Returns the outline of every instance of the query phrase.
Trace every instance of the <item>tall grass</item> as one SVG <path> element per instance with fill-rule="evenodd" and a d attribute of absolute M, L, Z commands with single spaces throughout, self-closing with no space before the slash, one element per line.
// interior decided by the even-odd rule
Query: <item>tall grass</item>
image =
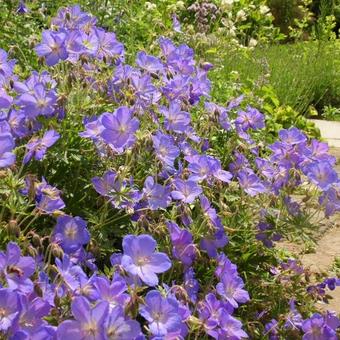
<path fill-rule="evenodd" d="M 221 81 L 228 78 L 232 71 L 238 71 L 241 81 L 251 81 L 256 83 L 260 78 L 266 78 L 269 83 L 274 89 L 281 103 L 285 105 L 289 105 L 301 114 L 306 114 L 311 105 L 315 107 L 320 112 L 325 105 L 340 106 L 340 41 L 335 42 L 303 42 L 294 44 L 276 45 L 265 47 L 258 47 L 249 52 L 231 51 L 224 48 L 218 58 L 212 57 L 215 62 L 221 65 L 212 76 L 217 78 Z"/>

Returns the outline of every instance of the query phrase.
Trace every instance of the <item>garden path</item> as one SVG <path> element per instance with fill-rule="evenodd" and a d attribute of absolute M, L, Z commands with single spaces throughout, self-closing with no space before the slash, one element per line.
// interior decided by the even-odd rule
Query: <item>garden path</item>
<path fill-rule="evenodd" d="M 323 234 L 319 237 L 315 248 L 315 252 L 311 253 L 303 254 L 303 247 L 292 243 L 284 242 L 279 247 L 283 248 L 299 256 L 304 267 L 309 269 L 314 273 L 328 273 L 329 276 L 336 276 L 331 271 L 335 258 L 340 257 L 340 213 L 337 213 L 327 221 L 326 226 L 322 228 Z M 340 287 L 338 287 L 333 291 L 328 291 L 329 295 L 332 297 L 327 304 L 320 302 L 318 306 L 320 310 L 333 310 L 340 314 Z M 336 169 L 340 177 L 340 148 L 331 148 L 330 152 L 337 158 Z"/>

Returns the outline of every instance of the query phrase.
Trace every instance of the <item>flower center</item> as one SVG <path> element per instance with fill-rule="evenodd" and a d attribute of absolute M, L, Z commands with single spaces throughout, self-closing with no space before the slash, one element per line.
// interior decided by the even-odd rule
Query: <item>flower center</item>
<path fill-rule="evenodd" d="M 14 266 L 8 266 L 7 271 L 8 274 L 15 274 L 19 276 L 23 276 L 24 274 L 23 270 L 21 268 Z"/>
<path fill-rule="evenodd" d="M 127 126 L 125 125 L 121 125 L 119 128 L 119 132 L 123 134 L 124 133 L 127 131 Z"/>
<path fill-rule="evenodd" d="M 90 335 L 96 336 L 94 335 L 96 335 L 98 330 L 97 325 L 95 322 L 96 321 L 92 321 L 88 323 L 84 326 L 84 328 L 85 332 L 89 334 Z"/>
<path fill-rule="evenodd" d="M 149 257 L 145 256 L 143 257 L 139 257 L 137 261 L 137 265 L 139 266 L 143 266 L 148 263 L 149 263 L 150 260 Z"/>
<path fill-rule="evenodd" d="M 154 320 L 157 322 L 160 322 L 163 318 L 163 314 L 160 312 L 154 312 L 152 315 Z"/>
<path fill-rule="evenodd" d="M 2 308 L 0 308 L 0 318 L 2 318 L 6 316 L 7 314 L 7 313 L 6 309 Z"/>
<path fill-rule="evenodd" d="M 75 239 L 77 232 L 76 226 L 72 225 L 71 226 L 67 226 L 65 231 L 65 235 L 69 238 L 73 240 Z"/>
<path fill-rule="evenodd" d="M 165 146 L 161 146 L 159 149 L 159 153 L 163 156 L 165 156 L 167 154 L 167 150 Z"/>
<path fill-rule="evenodd" d="M 58 54 L 60 50 L 60 49 L 59 45 L 55 44 L 54 43 L 51 47 L 52 53 L 54 54 Z"/>
<path fill-rule="evenodd" d="M 38 99 L 37 102 L 37 107 L 39 108 L 43 108 L 47 106 L 47 103 L 45 99 Z"/>

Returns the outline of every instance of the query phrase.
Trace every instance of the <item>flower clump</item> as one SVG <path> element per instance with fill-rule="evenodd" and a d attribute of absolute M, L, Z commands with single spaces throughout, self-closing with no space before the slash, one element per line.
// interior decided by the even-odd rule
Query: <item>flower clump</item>
<path fill-rule="evenodd" d="M 333 167 L 336 160 L 328 154 L 327 144 L 309 138 L 294 126 L 280 131 L 278 140 L 269 145 L 261 140 L 266 118 L 257 108 L 243 104 L 244 97 L 235 99 L 225 107 L 212 102 L 208 72 L 212 65 L 197 63 L 192 49 L 186 45 L 177 45 L 165 37 L 159 38 L 159 56 L 150 55 L 143 51 L 137 54 L 135 65 L 126 64 L 124 57 L 124 48 L 113 33 L 98 27 L 96 18 L 75 6 L 60 10 L 36 47 L 36 54 L 47 64 L 49 72 L 34 72 L 24 81 L 14 74 L 14 63 L 3 50 L 0 54 L 0 166 L 7 174 L 14 173 L 22 180 L 17 192 L 19 202 L 24 202 L 33 218 L 28 224 L 26 217 L 18 216 L 19 235 L 0 254 L 0 332 L 9 339 L 145 339 L 183 339 L 192 334 L 220 339 L 243 339 L 248 337 L 247 325 L 242 323 L 242 311 L 252 298 L 244 267 L 236 265 L 236 259 L 228 256 L 229 240 L 232 244 L 235 230 L 224 223 L 229 213 L 224 202 L 228 193 L 242 197 L 250 204 L 264 204 L 251 215 L 256 224 L 253 232 L 255 241 L 270 248 L 280 238 L 278 208 L 291 218 L 302 216 L 305 207 L 292 200 L 295 190 L 304 190 L 306 186 L 316 192 L 318 202 L 328 216 L 340 210 L 339 179 Z M 56 159 L 67 158 L 68 146 L 75 139 L 81 143 L 80 156 L 86 158 L 87 151 L 96 161 L 96 174 L 80 189 L 85 201 L 89 190 L 100 205 L 98 215 L 112 211 L 116 216 L 109 228 L 120 229 L 113 222 L 124 220 L 118 237 L 107 240 L 112 244 L 110 261 L 104 249 L 96 249 L 94 233 L 111 222 L 88 219 L 80 198 L 76 217 L 67 204 L 73 194 L 48 183 L 40 167 L 53 149 Z M 340 322 L 335 316 L 314 314 L 295 327 L 307 339 L 321 339 L 335 334 Z M 80 114 L 72 112 L 72 95 L 69 100 L 64 92 L 78 86 L 97 104 L 77 121 Z M 70 77 L 60 73 L 59 66 L 68 67 Z M 41 224 L 54 226 L 43 236 Z M 47 178 L 52 182 L 58 171 L 52 171 Z M 71 134 L 67 134 L 68 125 L 77 125 Z M 220 148 L 233 142 L 230 150 Z M 15 218 L 10 202 L 11 220 Z M 64 154 L 57 151 L 66 145 Z M 38 168 L 36 176 L 30 173 Z"/>

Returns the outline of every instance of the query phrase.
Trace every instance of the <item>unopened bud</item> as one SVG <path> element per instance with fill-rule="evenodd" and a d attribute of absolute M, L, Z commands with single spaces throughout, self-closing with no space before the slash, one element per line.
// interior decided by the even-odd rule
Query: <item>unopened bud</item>
<path fill-rule="evenodd" d="M 32 244 L 36 247 L 42 247 L 42 243 L 41 239 L 39 235 L 34 233 L 32 237 Z"/>
<path fill-rule="evenodd" d="M 52 214 L 53 216 L 54 217 L 58 217 L 66 214 L 62 211 L 60 210 L 55 210 L 55 212 L 54 210 Z"/>
<path fill-rule="evenodd" d="M 10 220 L 7 225 L 7 229 L 9 234 L 14 236 L 19 237 L 20 233 L 20 228 L 19 228 L 16 220 Z"/>
<path fill-rule="evenodd" d="M 59 245 L 55 244 L 53 244 L 52 247 L 51 251 L 53 256 L 58 258 L 62 258 L 64 254 L 64 253 L 62 249 Z"/>
<path fill-rule="evenodd" d="M 37 295 L 41 297 L 43 296 L 43 292 L 40 286 L 36 283 L 34 285 L 34 290 Z"/>
<path fill-rule="evenodd" d="M 38 256 L 38 252 L 34 247 L 30 246 L 28 246 L 27 249 L 27 253 L 34 258 Z"/>

